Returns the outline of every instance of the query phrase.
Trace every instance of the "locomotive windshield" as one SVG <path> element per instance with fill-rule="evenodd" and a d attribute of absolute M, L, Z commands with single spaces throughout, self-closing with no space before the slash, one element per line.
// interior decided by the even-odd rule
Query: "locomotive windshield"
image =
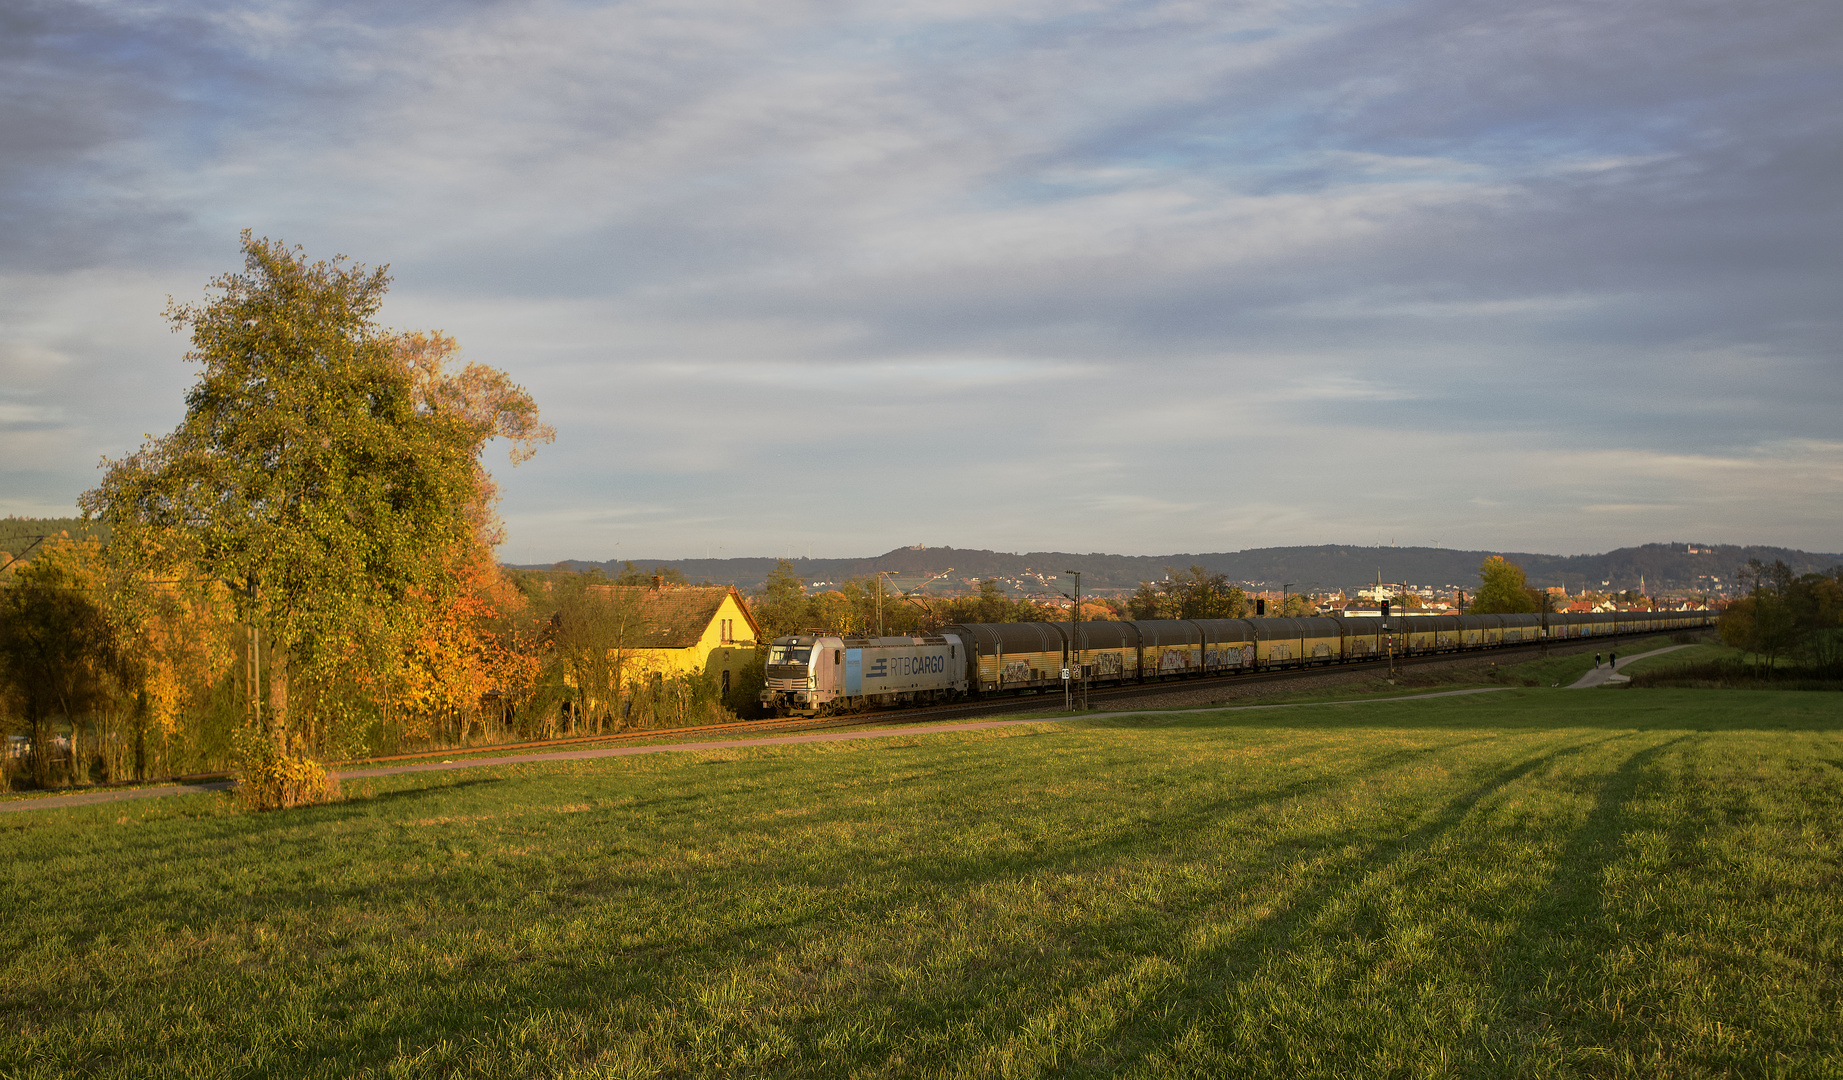
<path fill-rule="evenodd" d="M 802 666 L 807 664 L 811 655 L 811 648 L 775 645 L 770 647 L 766 661 L 766 665 L 777 666 L 797 665 Z"/>

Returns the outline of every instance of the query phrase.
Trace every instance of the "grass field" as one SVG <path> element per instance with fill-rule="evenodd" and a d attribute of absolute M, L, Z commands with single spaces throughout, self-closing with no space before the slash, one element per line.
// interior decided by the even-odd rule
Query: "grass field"
<path fill-rule="evenodd" d="M 1837 1075 L 1843 1068 L 1843 695 L 1729 691 L 1566 692 L 1543 688 L 1447 699 L 1088 721 L 879 740 L 413 774 L 358 782 L 347 804 L 253 816 L 209 795 L 1 818 L 0 1076 L 1618 1076 Z"/>
<path fill-rule="evenodd" d="M 1545 687 L 1558 683 L 1564 688 L 1594 668 L 1595 651 L 1581 651 L 1523 662 L 1505 667 L 1505 674 L 1514 681 L 1530 680 Z M 1609 657 L 1613 652 L 1630 657 L 1675 645 L 1668 634 L 1655 637 L 1630 641 L 1595 642 L 1595 650 Z M 1692 650 L 1683 649 L 1641 661 L 1632 666 L 1669 662 L 1669 658 Z"/>
<path fill-rule="evenodd" d="M 1673 668 L 1715 660 L 1735 660 L 1749 658 L 1750 653 L 1714 642 L 1704 642 L 1657 656 L 1649 657 L 1629 664 L 1621 668 L 1621 672 L 1628 675 Z"/>

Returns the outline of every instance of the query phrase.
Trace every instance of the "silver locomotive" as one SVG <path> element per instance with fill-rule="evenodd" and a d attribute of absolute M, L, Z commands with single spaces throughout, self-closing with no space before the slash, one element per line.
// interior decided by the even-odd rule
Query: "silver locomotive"
<path fill-rule="evenodd" d="M 762 706 L 777 715 L 823 715 L 866 707 L 951 700 L 967 693 L 967 655 L 957 634 L 932 636 L 843 637 L 800 635 L 777 638 L 768 648 Z"/>

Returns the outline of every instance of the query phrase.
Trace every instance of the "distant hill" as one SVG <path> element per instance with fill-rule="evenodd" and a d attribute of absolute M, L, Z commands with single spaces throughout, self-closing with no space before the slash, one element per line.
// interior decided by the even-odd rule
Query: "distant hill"
<path fill-rule="evenodd" d="M 1823 571 L 1843 563 L 1843 554 L 1817 554 L 1779 547 L 1661 543 L 1589 555 L 1563 556 L 1522 552 L 1331 545 L 1261 548 L 1228 553 L 1177 554 L 1153 557 L 1051 552 L 1010 553 L 945 547 L 900 548 L 868 559 L 791 559 L 805 581 L 837 581 L 889 571 L 905 584 L 952 567 L 953 576 L 936 587 L 941 590 L 964 579 L 1020 579 L 1029 571 L 1055 577 L 1065 570 L 1081 570 L 1086 589 L 1123 589 L 1196 564 L 1243 584 L 1276 589 L 1289 582 L 1295 590 L 1355 589 L 1376 581 L 1470 588 L 1478 583 L 1478 565 L 1496 553 L 1523 567 L 1534 586 L 1565 586 L 1572 592 L 1587 586 L 1620 590 L 1638 587 L 1641 577 L 1648 588 L 1670 590 L 1710 589 L 1715 582 L 1725 583 L 1751 558 L 1785 561 L 1796 573 Z M 772 558 L 634 559 L 641 568 L 673 567 L 694 581 L 707 580 L 752 589 L 759 587 L 778 560 Z M 564 564 L 577 569 L 598 567 L 619 574 L 624 562 L 571 560 Z"/>
<path fill-rule="evenodd" d="M 967 580 L 999 578 L 1015 593 L 1041 593 L 1049 588 L 1034 575 L 1042 574 L 1066 589 L 1063 570 L 1080 570 L 1086 590 L 1122 590 L 1196 564 L 1246 586 L 1276 589 L 1287 583 L 1295 590 L 1353 590 L 1377 581 L 1436 587 L 1474 588 L 1480 562 L 1497 553 L 1524 568 L 1532 585 L 1622 590 L 1644 585 L 1653 590 L 1719 592 L 1750 559 L 1782 560 L 1796 573 L 1824 571 L 1843 564 L 1843 556 L 1766 546 L 1655 543 L 1597 554 L 1566 556 L 1522 552 L 1331 545 L 1259 548 L 1235 552 L 1134 556 L 1048 552 L 1013 553 L 945 547 L 908 547 L 867 558 L 791 560 L 806 582 L 836 582 L 891 571 L 899 588 L 913 586 L 925 576 L 953 568 L 953 574 L 930 589 L 939 592 L 965 590 Z M 648 571 L 660 566 L 675 568 L 691 580 L 737 585 L 746 591 L 759 588 L 779 560 L 763 557 L 716 559 L 635 559 L 634 564 Z M 107 538 L 104 526 L 75 519 L 8 518 L 0 519 L 0 551 L 18 555 L 39 535 Z M 570 560 L 563 564 L 575 569 L 599 567 L 611 574 L 620 574 L 625 562 Z"/>

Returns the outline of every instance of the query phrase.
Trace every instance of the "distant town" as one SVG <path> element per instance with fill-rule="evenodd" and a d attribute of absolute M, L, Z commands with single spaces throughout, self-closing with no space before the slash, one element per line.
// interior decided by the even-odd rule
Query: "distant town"
<path fill-rule="evenodd" d="M 1500 554 L 1527 572 L 1529 585 L 1544 591 L 1556 611 L 1669 610 L 1719 605 L 1746 590 L 1739 573 L 1753 559 L 1784 562 L 1794 573 L 1821 572 L 1843 563 L 1843 556 L 1766 546 L 1674 541 L 1575 556 L 1424 547 L 1302 546 L 1253 549 L 1228 553 L 1137 556 L 1051 552 L 1012 553 L 915 544 L 861 559 L 785 559 L 810 592 L 826 592 L 848 581 L 881 577 L 890 591 L 943 597 L 972 595 L 990 580 L 1009 599 L 1067 608 L 1075 591 L 1074 572 L 1081 572 L 1083 600 L 1119 606 L 1149 582 L 1155 586 L 1194 566 L 1275 607 L 1305 599 L 1314 611 L 1358 616 L 1380 614 L 1381 604 L 1433 613 L 1462 609 L 1478 585 L 1478 566 L 1487 557 Z M 636 559 L 633 565 L 674 571 L 688 580 L 734 585 L 746 593 L 756 593 L 780 560 L 760 557 L 719 559 Z M 618 575 L 623 563 L 571 560 L 538 569 L 602 569 Z"/>
<path fill-rule="evenodd" d="M 1266 582 L 1229 580 L 1252 600 L 1263 600 L 1277 612 L 1290 600 L 1304 597 L 1316 614 L 1380 618 L 1385 609 L 1439 614 L 1464 612 L 1477 584 L 1385 582 L 1347 592 L 1343 589 L 1302 592 L 1270 587 Z M 1705 588 L 1666 595 L 1650 588 L 1642 578 L 1635 589 L 1613 591 L 1605 581 L 1599 589 L 1585 588 L 1571 594 L 1565 586 L 1544 587 L 1555 612 L 1604 612 L 1630 610 L 1692 610 L 1723 604 L 1729 597 L 1725 582 L 1710 581 Z M 1068 578 L 1029 569 L 1019 574 L 991 578 L 1013 598 L 1066 610 L 1072 606 Z M 891 590 L 946 596 L 977 593 L 983 579 L 957 578 L 953 587 L 906 582 L 899 575 L 888 577 Z M 1118 606 L 1138 590 L 1104 586 L 1083 592 L 1083 600 Z M 839 587 L 840 582 L 819 580 L 806 583 L 810 591 L 818 592 Z"/>

